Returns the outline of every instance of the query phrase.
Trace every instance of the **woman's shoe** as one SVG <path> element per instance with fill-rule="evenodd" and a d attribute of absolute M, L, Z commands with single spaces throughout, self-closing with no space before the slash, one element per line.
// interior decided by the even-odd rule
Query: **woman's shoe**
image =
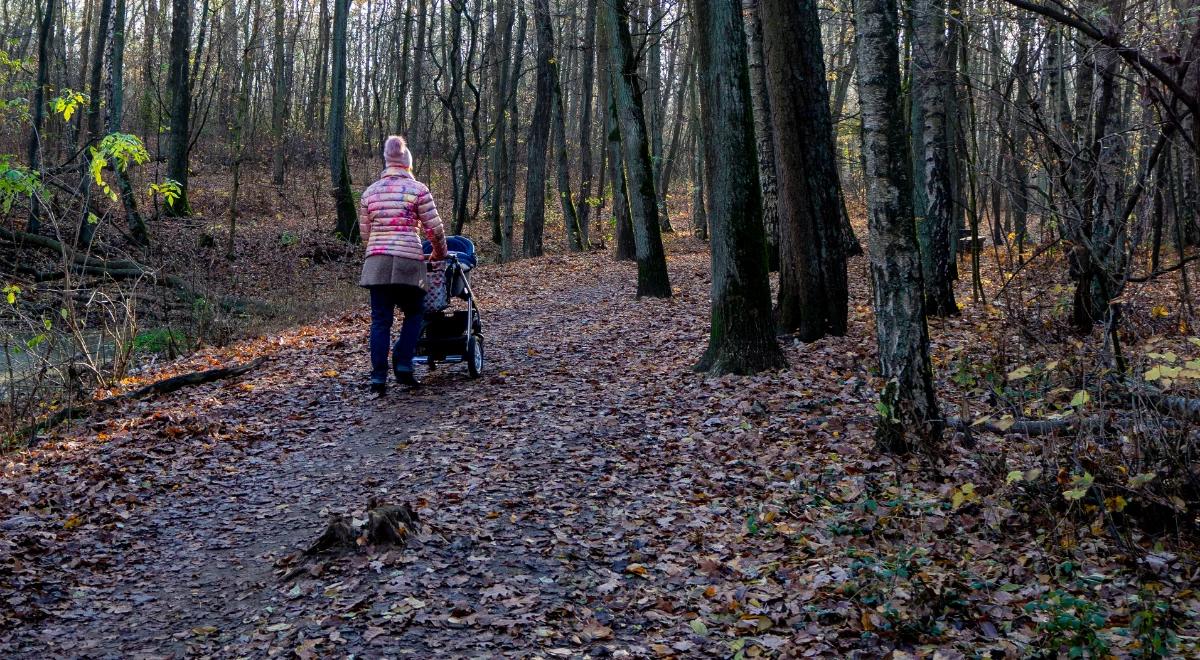
<path fill-rule="evenodd" d="M 404 370 L 398 369 L 393 372 L 398 384 L 407 386 L 413 388 L 421 386 L 420 382 L 415 376 L 414 372 L 410 370 Z"/>
<path fill-rule="evenodd" d="M 387 391 L 387 387 L 386 383 L 382 383 L 372 382 L 370 385 L 370 392 L 379 396 L 384 396 Z"/>

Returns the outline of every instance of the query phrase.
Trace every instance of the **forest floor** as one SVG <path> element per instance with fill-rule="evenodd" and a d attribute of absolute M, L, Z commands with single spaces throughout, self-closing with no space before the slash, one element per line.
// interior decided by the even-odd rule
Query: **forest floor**
<path fill-rule="evenodd" d="M 1029 470 L 1047 455 L 1044 441 L 1007 434 L 951 435 L 939 464 L 882 456 L 872 447 L 876 394 L 873 329 L 863 260 L 853 261 L 851 331 L 847 337 L 786 345 L 787 368 L 753 377 L 710 378 L 690 371 L 707 342 L 708 254 L 700 244 L 681 238 L 669 244 L 674 299 L 636 301 L 634 266 L 596 252 L 480 267 L 473 283 L 483 311 L 488 363 L 483 378 L 470 381 L 461 366 L 433 371 L 422 389 L 373 399 L 366 394 L 365 311 L 190 356 L 168 366 L 154 378 L 269 356 L 267 364 L 241 378 L 193 388 L 98 416 L 31 449 L 0 455 L 0 657 L 154 657 L 169 656 L 662 657 L 847 656 L 1014 657 L 1075 646 L 1125 655 L 1153 644 L 1152 632 L 1177 635 L 1173 653 L 1194 652 L 1198 637 L 1195 551 L 1184 537 L 1126 531 L 1122 547 L 1094 515 L 1050 514 Z M 1063 362 L 1092 356 L 1096 346 L 1066 336 L 1033 343 L 994 306 L 968 305 L 959 319 L 931 322 L 940 391 L 950 413 L 1000 413 L 960 375 L 972 364 L 1003 372 L 1066 352 Z M 361 517 L 372 498 L 416 507 L 424 524 L 404 547 L 373 547 L 304 561 L 297 555 L 319 535 L 330 513 Z M 1024 324 L 1039 325 L 1037 305 L 1021 303 Z M 1049 626 L 1060 614 L 1080 622 L 1071 629 Z M 1186 337 L 1175 331 L 1171 345 L 1186 351 Z"/>

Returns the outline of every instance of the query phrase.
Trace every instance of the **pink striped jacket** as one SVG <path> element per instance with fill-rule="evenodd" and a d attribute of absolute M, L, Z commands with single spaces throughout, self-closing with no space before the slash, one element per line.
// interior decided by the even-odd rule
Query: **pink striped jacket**
<path fill-rule="evenodd" d="M 366 256 L 383 255 L 420 260 L 424 258 L 422 247 L 422 233 L 433 245 L 433 260 L 445 259 L 447 249 L 443 225 L 428 187 L 414 178 L 410 170 L 401 166 L 389 166 L 383 172 L 380 179 L 367 188 L 362 195 L 359 213 L 360 234 L 366 245 Z"/>

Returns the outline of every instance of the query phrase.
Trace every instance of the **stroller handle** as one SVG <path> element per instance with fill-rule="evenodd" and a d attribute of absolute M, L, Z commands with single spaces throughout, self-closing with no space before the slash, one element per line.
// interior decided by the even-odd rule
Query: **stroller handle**
<path fill-rule="evenodd" d="M 443 267 L 447 264 L 459 265 L 459 260 L 456 254 L 450 252 L 443 260 L 433 260 L 427 254 L 425 261 L 427 267 L 427 271 L 431 272 Z"/>

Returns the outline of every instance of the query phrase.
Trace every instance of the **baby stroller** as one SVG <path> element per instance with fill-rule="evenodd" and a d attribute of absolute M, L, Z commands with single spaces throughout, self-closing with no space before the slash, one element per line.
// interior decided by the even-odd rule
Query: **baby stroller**
<path fill-rule="evenodd" d="M 427 261 L 429 287 L 425 300 L 425 317 L 421 338 L 418 343 L 413 364 L 426 364 L 432 369 L 439 363 L 466 363 L 470 377 L 477 378 L 482 374 L 484 359 L 482 325 L 467 274 L 476 266 L 475 248 L 470 240 L 462 236 L 447 236 L 448 257 L 443 261 Z M 465 301 L 466 310 L 448 310 L 455 298 Z M 432 244 L 425 240 L 423 246 L 426 256 L 432 253 Z"/>

